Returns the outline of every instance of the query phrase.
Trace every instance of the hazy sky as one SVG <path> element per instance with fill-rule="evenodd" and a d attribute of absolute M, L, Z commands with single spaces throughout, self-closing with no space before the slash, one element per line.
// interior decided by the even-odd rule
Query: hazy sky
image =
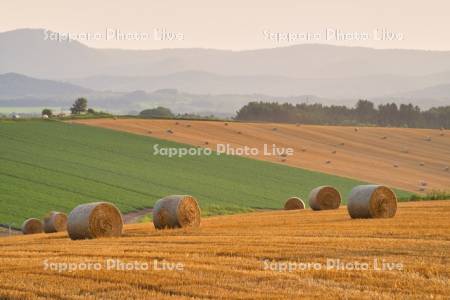
<path fill-rule="evenodd" d="M 450 50 L 450 0 L 425 1 L 383 0 L 371 1 L 353 0 L 269 1 L 237 0 L 217 1 L 205 0 L 177 1 L 171 0 L 151 1 L 147 0 L 89 1 L 82 0 L 72 1 L 50 0 L 2 0 L 0 4 L 0 31 L 6 31 L 18 28 L 46 28 L 54 31 L 70 33 L 84 43 L 94 47 L 148 49 L 175 47 L 198 47 L 241 50 L 246 49 L 267 48 L 308 42 L 344 45 L 353 45 L 380 48 L 400 48 L 442 50 Z M 117 30 L 132 35 L 128 37 L 117 35 Z M 91 33 L 93 38 L 85 39 L 84 33 Z M 162 29 L 171 34 L 161 36 Z"/>

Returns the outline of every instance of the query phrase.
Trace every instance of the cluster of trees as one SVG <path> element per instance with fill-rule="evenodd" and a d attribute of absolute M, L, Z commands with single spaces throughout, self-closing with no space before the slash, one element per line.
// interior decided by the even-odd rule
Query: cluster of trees
<path fill-rule="evenodd" d="M 171 118 L 175 117 L 175 116 L 170 109 L 160 106 L 157 107 L 152 109 L 148 109 L 141 111 L 139 115 L 142 117 L 149 118 Z"/>
<path fill-rule="evenodd" d="M 203 116 L 196 114 L 189 113 L 179 114 L 175 115 L 169 108 L 168 108 L 160 106 L 151 109 L 147 109 L 140 112 L 139 116 L 145 118 L 160 118 L 173 119 L 171 118 L 180 119 L 187 119 L 202 120 L 209 119 L 211 120 L 216 119 L 213 115 L 207 116 Z"/>
<path fill-rule="evenodd" d="M 93 108 L 88 108 L 88 100 L 85 98 L 77 98 L 70 109 L 72 115 L 89 114 L 105 114 L 101 112 L 100 113 L 96 112 Z M 47 115 L 45 116 L 51 117 L 53 116 L 53 112 L 51 109 L 45 108 L 42 111 L 42 115 Z"/>
<path fill-rule="evenodd" d="M 376 107 L 372 102 L 365 100 L 359 100 L 354 108 L 349 108 L 345 106 L 327 106 L 320 104 L 308 104 L 304 103 L 295 105 L 288 103 L 281 104 L 274 102 L 250 102 L 238 111 L 236 116 L 236 120 L 247 121 L 279 122 L 292 123 L 319 124 L 330 125 L 350 125 L 354 124 L 402 127 L 437 128 L 450 128 L 450 106 L 433 108 L 423 111 L 417 106 L 410 104 L 402 104 L 398 105 L 394 103 L 381 104 Z"/>

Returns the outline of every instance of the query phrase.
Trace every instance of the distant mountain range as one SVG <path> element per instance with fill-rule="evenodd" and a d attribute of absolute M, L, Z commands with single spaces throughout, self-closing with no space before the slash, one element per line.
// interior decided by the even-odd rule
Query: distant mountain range
<path fill-rule="evenodd" d="M 44 40 L 44 29 L 22 29 L 0 33 L 0 88 L 1 105 L 19 99 L 60 99 L 64 100 L 79 95 L 88 95 L 94 99 L 101 99 L 126 97 L 121 101 L 129 101 L 126 95 L 140 94 L 142 103 L 154 98 L 155 90 L 178 89 L 177 97 L 183 94 L 196 95 L 209 95 L 211 102 L 214 95 L 232 95 L 236 98 L 249 98 L 248 95 L 268 95 L 261 98 L 270 99 L 316 99 L 325 103 L 352 103 L 361 98 L 382 102 L 390 101 L 411 102 L 426 107 L 441 105 L 450 105 L 450 51 L 394 50 L 381 50 L 366 48 L 308 44 L 279 48 L 243 51 L 200 49 L 128 50 L 90 48 L 76 41 L 62 42 Z M 228 112 L 235 110 L 232 99 L 223 98 L 222 106 Z M 204 108 L 218 105 L 209 103 Z"/>
<path fill-rule="evenodd" d="M 186 113 L 214 114 L 218 116 L 231 116 L 241 107 L 251 101 L 279 101 L 295 103 L 310 102 L 326 102 L 330 100 L 308 95 L 291 97 L 276 97 L 260 94 L 237 95 L 231 94 L 192 94 L 179 91 L 175 89 L 162 89 L 151 92 L 140 91 L 120 92 L 97 91 L 62 82 L 37 79 L 14 73 L 0 74 L 0 107 L 11 107 L 16 109 L 22 107 L 51 107 L 68 109 L 77 97 L 87 97 L 91 107 L 121 113 L 137 113 L 143 109 L 158 106 L 167 106 L 177 112 Z"/>
<path fill-rule="evenodd" d="M 0 74 L 0 99 L 12 99 L 31 96 L 35 97 L 64 96 L 71 96 L 77 94 L 81 95 L 93 92 L 89 89 L 72 84 L 50 80 L 37 79 L 15 73 L 7 73 L 5 74 Z"/>

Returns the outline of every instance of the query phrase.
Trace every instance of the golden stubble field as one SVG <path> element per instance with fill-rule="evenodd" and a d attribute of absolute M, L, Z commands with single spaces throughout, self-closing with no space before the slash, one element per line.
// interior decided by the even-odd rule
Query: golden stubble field
<path fill-rule="evenodd" d="M 6 237 L 0 239 L 0 298 L 29 299 L 50 298 L 65 299 L 137 299 L 238 298 L 245 299 L 344 298 L 396 298 L 437 299 L 450 297 L 450 201 L 400 203 L 394 219 L 351 220 L 345 207 L 332 211 L 283 211 L 261 212 L 230 216 L 211 217 L 203 220 L 200 228 L 156 231 L 151 223 L 126 225 L 123 238 L 76 241 L 70 241 L 65 233 L 43 235 Z M 124 262 L 147 262 L 150 269 L 129 271 L 105 269 L 67 272 L 45 269 L 45 261 L 50 267 L 60 263 L 99 263 L 104 265 L 106 259 L 118 259 Z M 368 270 L 340 270 L 326 268 L 327 259 L 347 264 L 368 264 Z M 182 271 L 154 269 L 153 261 L 158 260 L 158 268 L 175 264 L 182 264 Z M 395 265 L 395 270 L 374 270 L 374 258 L 378 263 L 378 267 Z M 306 269 L 306 263 L 321 265 L 322 269 Z M 274 269 L 287 267 L 287 262 L 291 262 L 291 272 Z"/>
<path fill-rule="evenodd" d="M 259 155 L 251 157 L 288 165 L 390 186 L 420 193 L 433 190 L 450 190 L 450 170 L 445 169 L 450 166 L 450 131 L 446 130 L 362 127 L 355 131 L 355 127 L 331 126 L 323 126 L 265 123 L 241 123 L 229 122 L 226 127 L 224 122 L 128 119 L 93 119 L 73 121 L 77 123 L 101 127 L 165 139 L 197 146 L 216 149 L 218 144 L 228 144 L 232 147 L 252 147 L 260 149 Z M 263 153 L 264 144 L 293 149 L 295 155 L 284 158 L 279 156 L 268 156 Z M 172 133 L 166 131 L 170 129 Z"/>

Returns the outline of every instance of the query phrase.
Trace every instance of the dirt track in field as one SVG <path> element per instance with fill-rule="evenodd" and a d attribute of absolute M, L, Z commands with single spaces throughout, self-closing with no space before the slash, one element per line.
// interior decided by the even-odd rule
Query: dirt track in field
<path fill-rule="evenodd" d="M 286 164 L 292 166 L 396 187 L 415 192 L 424 192 L 434 190 L 450 190 L 450 171 L 445 169 L 450 166 L 450 131 L 423 129 L 381 128 L 360 127 L 356 132 L 354 127 L 322 126 L 258 123 L 239 123 L 229 122 L 227 126 L 223 122 L 127 119 L 94 119 L 74 121 L 78 123 L 102 127 L 175 141 L 202 147 L 209 147 L 215 150 L 218 144 L 228 144 L 233 148 L 246 146 L 258 148 L 260 155 L 253 158 Z M 294 155 L 286 157 L 264 155 L 263 149 L 264 145 L 294 148 Z M 173 132 L 168 134 L 169 128 Z"/>
<path fill-rule="evenodd" d="M 0 238 L 0 298 L 25 299 L 57 298 L 62 299 L 186 299 L 190 298 L 289 299 L 303 298 L 400 299 L 445 299 L 450 295 L 450 201 L 400 203 L 394 219 L 351 220 L 344 206 L 337 210 L 316 212 L 308 210 L 260 212 L 230 216 L 212 217 L 203 220 L 200 228 L 156 231 L 151 223 L 126 225 L 123 238 L 72 241 L 63 233 Z M 111 258 L 126 263 L 149 263 L 149 270 L 124 271 L 105 267 L 105 261 Z M 101 263 L 102 269 L 64 271 L 59 273 L 54 266 L 59 263 L 90 263 Z M 183 264 L 183 271 L 157 270 L 152 264 L 158 259 L 158 268 L 162 268 L 162 262 Z M 358 264 L 369 269 L 350 270 L 350 264 Z M 291 271 L 278 271 L 288 267 L 291 262 Z M 337 267 L 337 260 L 346 266 Z"/>

